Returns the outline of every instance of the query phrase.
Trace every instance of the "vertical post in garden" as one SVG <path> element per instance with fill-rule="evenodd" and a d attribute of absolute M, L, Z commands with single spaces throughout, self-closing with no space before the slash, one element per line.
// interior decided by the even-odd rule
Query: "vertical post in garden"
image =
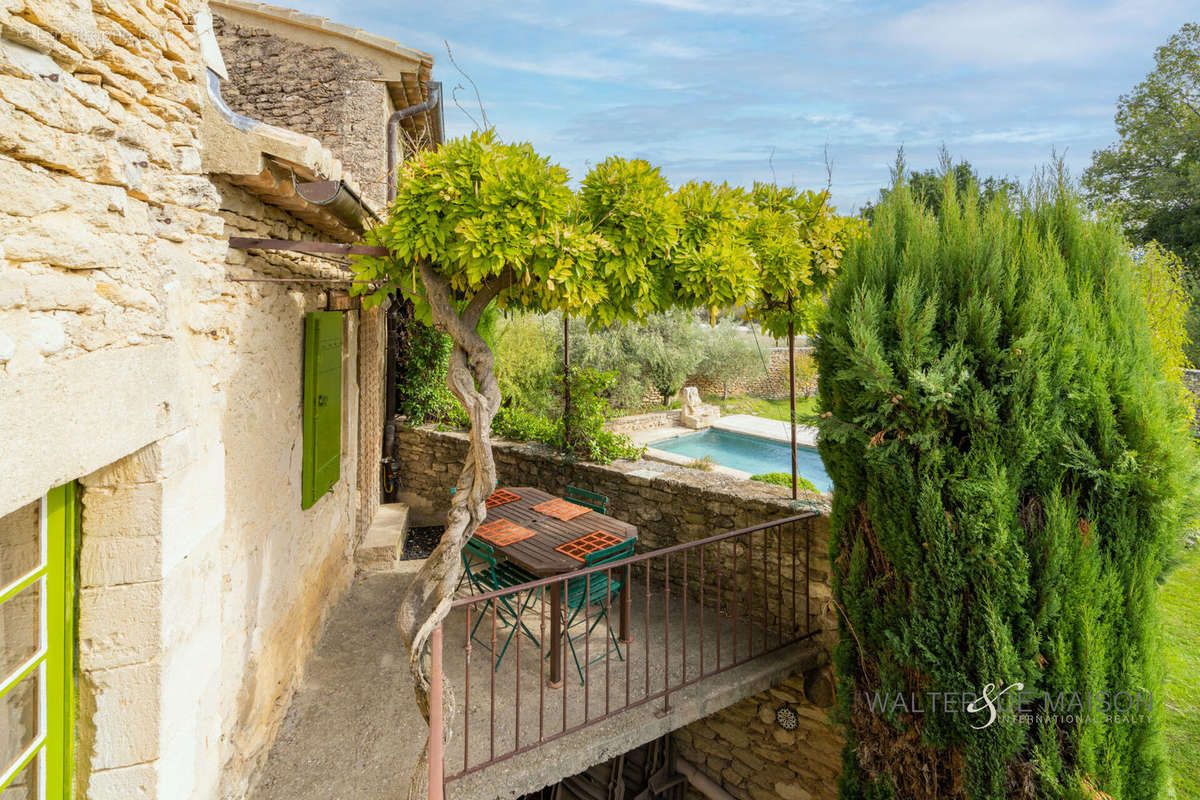
<path fill-rule="evenodd" d="M 798 476 L 797 458 L 796 403 L 794 349 L 794 321 L 789 318 L 788 327 L 788 347 L 790 422 L 791 456 L 791 496 L 794 501 L 798 498 Z M 789 316 L 792 311 L 793 301 L 789 294 L 788 303 Z"/>
<path fill-rule="evenodd" d="M 438 624 L 433 630 L 430 637 L 431 678 L 429 696 L 429 719 L 428 768 L 429 779 L 428 794 L 429 800 L 441 800 L 444 796 L 443 767 L 443 749 L 444 737 L 443 704 L 442 625 Z"/>
<path fill-rule="evenodd" d="M 564 410 L 563 417 L 564 431 L 563 442 L 564 452 L 570 452 L 571 428 L 570 420 L 571 402 L 569 332 L 569 317 L 564 311 L 563 318 L 563 331 L 564 353 L 563 365 L 564 369 Z"/>

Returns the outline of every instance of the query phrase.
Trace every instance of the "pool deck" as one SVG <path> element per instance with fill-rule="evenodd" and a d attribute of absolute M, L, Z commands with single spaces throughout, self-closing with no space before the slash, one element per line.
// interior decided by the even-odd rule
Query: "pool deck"
<path fill-rule="evenodd" d="M 714 429 L 785 443 L 789 443 L 791 438 L 789 422 L 750 415 L 732 415 L 718 419 L 711 427 Z M 635 444 L 647 446 L 646 458 L 679 466 L 691 466 L 697 459 L 654 448 L 653 443 L 678 436 L 702 432 L 681 426 L 669 426 L 632 432 L 628 434 Z M 816 448 L 817 428 L 797 425 L 797 445 Z M 745 480 L 750 478 L 752 473 L 719 465 L 713 465 L 711 471 Z"/>
<path fill-rule="evenodd" d="M 750 415 L 734 415 L 718 419 L 711 427 L 715 429 L 787 443 L 791 440 L 790 426 L 789 422 Z M 809 426 L 796 425 L 797 445 L 816 448 L 818 428 Z"/>

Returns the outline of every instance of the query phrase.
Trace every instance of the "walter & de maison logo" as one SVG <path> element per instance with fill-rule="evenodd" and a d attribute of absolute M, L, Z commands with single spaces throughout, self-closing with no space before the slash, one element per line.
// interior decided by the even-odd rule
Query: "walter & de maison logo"
<path fill-rule="evenodd" d="M 1021 681 L 1005 684 L 987 683 L 980 689 L 916 693 L 892 692 L 864 692 L 868 707 L 876 715 L 912 714 L 962 714 L 968 716 L 968 724 L 977 731 L 989 728 L 1002 719 L 1022 724 L 1102 722 L 1111 723 L 1145 722 L 1153 707 L 1153 693 L 1146 691 L 1051 692 L 1027 690 Z"/>

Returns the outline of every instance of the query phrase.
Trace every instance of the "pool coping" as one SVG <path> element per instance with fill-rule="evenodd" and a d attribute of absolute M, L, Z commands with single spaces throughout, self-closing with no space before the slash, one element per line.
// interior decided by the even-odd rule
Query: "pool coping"
<path fill-rule="evenodd" d="M 713 429 L 785 443 L 791 443 L 790 422 L 751 415 L 732 415 L 717 419 L 712 425 Z M 817 445 L 818 428 L 796 424 L 797 445 L 815 449 Z"/>
<path fill-rule="evenodd" d="M 791 439 L 789 422 L 748 415 L 731 415 L 717 420 L 711 427 L 715 429 L 789 445 Z M 646 446 L 645 458 L 682 467 L 690 467 L 698 459 L 654 448 L 653 443 L 696 433 L 702 433 L 705 429 L 694 429 L 670 426 L 640 431 L 633 438 L 636 443 Z M 817 429 L 810 426 L 797 425 L 797 445 L 816 449 Z M 745 480 L 750 479 L 753 473 L 715 464 L 710 471 Z"/>

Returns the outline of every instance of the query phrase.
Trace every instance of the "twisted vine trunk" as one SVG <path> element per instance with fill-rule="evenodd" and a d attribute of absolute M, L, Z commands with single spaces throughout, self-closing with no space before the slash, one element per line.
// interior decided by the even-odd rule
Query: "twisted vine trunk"
<path fill-rule="evenodd" d="M 496 475 L 490 439 L 491 422 L 499 406 L 500 396 L 491 350 L 476 329 L 485 308 L 506 283 L 503 277 L 484 285 L 461 312 L 457 308 L 449 286 L 426 261 L 418 264 L 435 327 L 453 340 L 446 383 L 466 410 L 470 423 L 470 439 L 465 463 L 459 478 L 441 541 L 417 573 L 402 601 L 397 625 L 409 652 L 416 703 L 427 722 L 430 716 L 429 698 L 431 683 L 428 643 L 430 635 L 447 616 L 462 568 L 460 554 L 463 545 L 486 516 L 485 501 L 495 485 Z M 409 800 L 428 797 L 428 772 L 429 738 L 409 782 Z M 449 686 L 442 687 L 447 705 L 453 707 L 454 699 Z"/>

